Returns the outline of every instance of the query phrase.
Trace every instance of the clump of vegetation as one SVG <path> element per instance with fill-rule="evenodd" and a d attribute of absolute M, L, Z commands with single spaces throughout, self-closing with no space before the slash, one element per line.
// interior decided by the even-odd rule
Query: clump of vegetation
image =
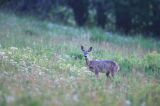
<path fill-rule="evenodd" d="M 160 54 L 155 51 L 152 52 L 146 55 L 144 59 L 145 63 L 145 68 L 146 72 L 153 73 L 155 73 L 157 76 L 160 72 L 160 63 L 159 65 L 160 61 Z"/>

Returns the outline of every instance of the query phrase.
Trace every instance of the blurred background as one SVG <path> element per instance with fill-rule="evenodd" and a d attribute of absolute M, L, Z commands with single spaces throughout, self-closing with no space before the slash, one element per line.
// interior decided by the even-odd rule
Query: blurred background
<path fill-rule="evenodd" d="M 146 36 L 150 36 L 159 37 L 160 35 L 160 30 L 159 32 L 160 24 L 160 1 L 158 0 L 104 0 L 53 0 L 0 0 L 0 8 L 6 11 L 8 11 L 13 12 L 17 14 L 34 16 L 35 17 L 44 20 L 49 20 L 53 22 L 61 22 L 59 23 L 75 26 L 75 25 L 81 27 L 92 27 L 94 26 L 102 28 L 105 30 L 114 32 L 116 31 L 121 32 L 126 34 L 131 33 L 143 33 L 145 37 Z"/>

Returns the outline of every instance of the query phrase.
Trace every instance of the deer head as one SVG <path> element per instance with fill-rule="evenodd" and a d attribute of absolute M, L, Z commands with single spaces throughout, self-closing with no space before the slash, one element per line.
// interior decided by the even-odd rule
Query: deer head
<path fill-rule="evenodd" d="M 88 58 L 89 51 L 90 53 L 92 51 L 92 47 L 91 46 L 88 50 L 84 50 L 84 48 L 85 47 L 81 46 L 81 49 L 83 53 L 83 56 L 86 58 Z"/>

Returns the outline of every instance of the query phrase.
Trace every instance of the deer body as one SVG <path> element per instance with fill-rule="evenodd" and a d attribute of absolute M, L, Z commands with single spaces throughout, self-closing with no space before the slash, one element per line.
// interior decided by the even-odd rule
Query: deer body
<path fill-rule="evenodd" d="M 82 45 L 81 48 L 83 52 L 86 62 L 86 64 L 90 71 L 94 72 L 98 78 L 99 72 L 102 73 L 106 73 L 107 78 L 108 77 L 112 76 L 112 78 L 115 74 L 116 73 L 119 71 L 119 65 L 115 62 L 111 60 L 89 60 L 88 53 L 89 52 L 93 49 L 92 48 L 91 46 L 88 51 L 86 51 L 82 48 L 84 47 Z"/>

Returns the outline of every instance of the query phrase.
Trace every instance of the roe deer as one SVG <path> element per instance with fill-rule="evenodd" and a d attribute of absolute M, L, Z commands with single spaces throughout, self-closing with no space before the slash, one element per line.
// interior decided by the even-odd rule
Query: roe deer
<path fill-rule="evenodd" d="M 87 67 L 88 67 L 90 71 L 94 72 L 97 77 L 98 77 L 99 73 L 99 72 L 104 73 L 106 73 L 106 76 L 110 78 L 110 76 L 114 77 L 115 73 L 119 71 L 119 65 L 115 62 L 111 60 L 89 60 L 88 53 L 92 51 L 92 47 L 91 47 L 86 51 L 82 45 L 81 48 L 81 49 L 85 58 Z"/>

